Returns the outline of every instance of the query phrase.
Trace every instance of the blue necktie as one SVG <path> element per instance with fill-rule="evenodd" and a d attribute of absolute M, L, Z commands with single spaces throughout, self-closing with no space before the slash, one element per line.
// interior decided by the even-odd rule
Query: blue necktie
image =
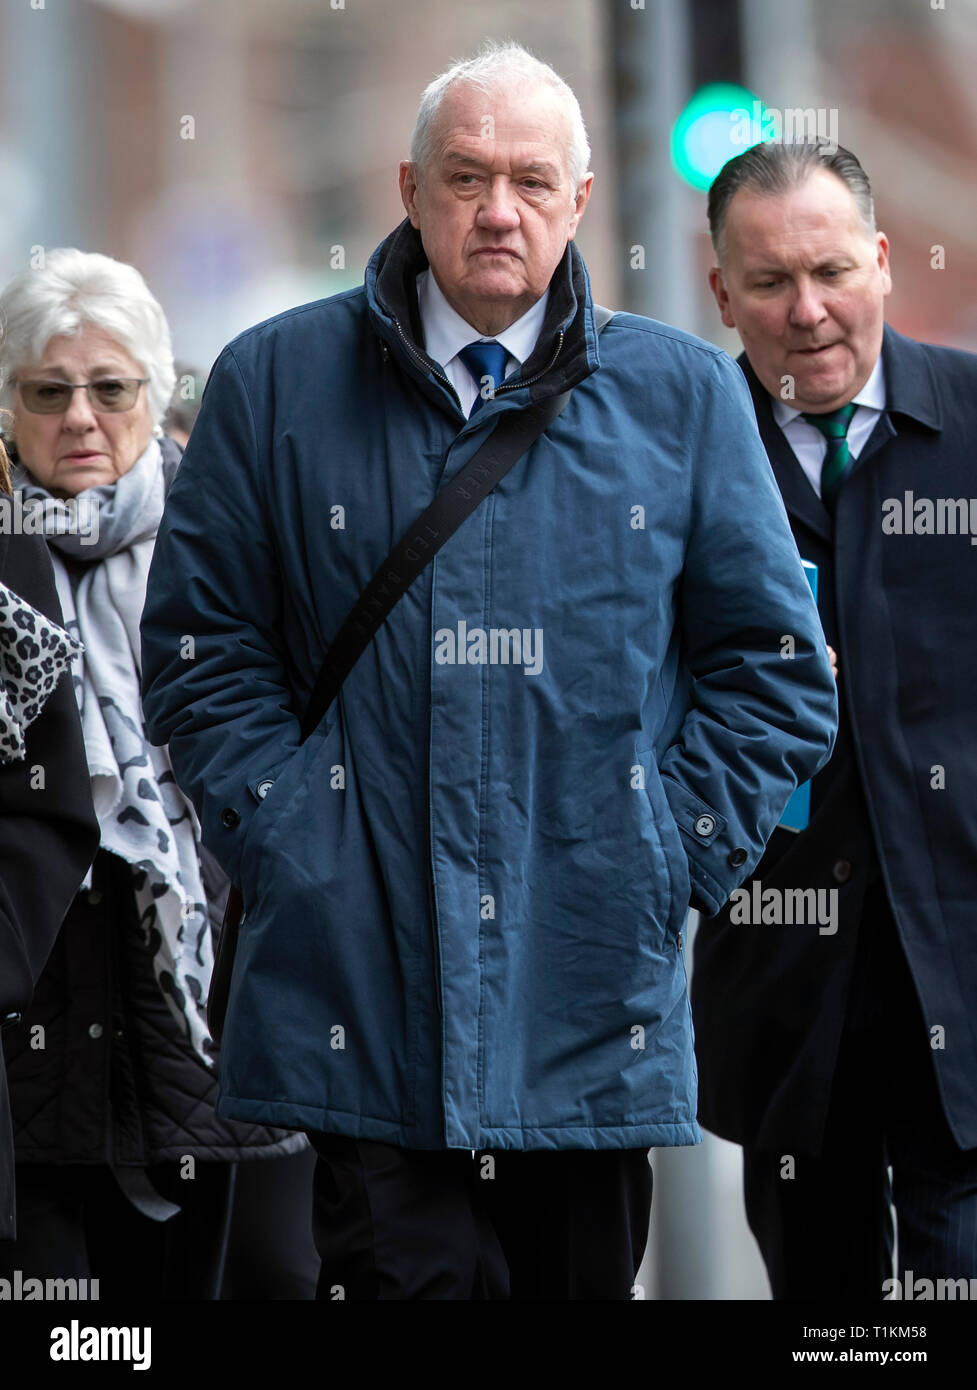
<path fill-rule="evenodd" d="M 504 380 L 507 351 L 497 340 L 482 341 L 478 340 L 461 349 L 458 355 L 466 367 L 479 390 L 469 414 L 469 419 L 481 408 L 485 401 L 481 393 L 484 386 L 493 393 Z"/>

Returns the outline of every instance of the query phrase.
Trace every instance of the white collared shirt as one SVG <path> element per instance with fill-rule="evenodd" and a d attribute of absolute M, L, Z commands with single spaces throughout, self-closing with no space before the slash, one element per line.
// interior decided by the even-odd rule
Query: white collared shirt
<path fill-rule="evenodd" d="M 469 415 L 478 393 L 478 387 L 458 353 L 471 342 L 478 340 L 491 341 L 466 322 L 449 304 L 431 272 L 428 268 L 417 276 L 416 283 L 425 352 L 441 365 L 458 394 L 464 414 Z M 493 338 L 507 350 L 506 377 L 518 370 L 531 354 L 541 331 L 549 293 L 548 288 L 536 303 L 520 318 Z"/>
<path fill-rule="evenodd" d="M 820 497 L 820 475 L 827 448 L 827 441 L 818 429 L 803 418 L 801 413 L 779 398 L 771 397 L 771 408 L 774 419 L 780 427 L 816 493 Z M 857 407 L 849 426 L 847 437 L 850 453 L 856 459 L 867 442 L 885 405 L 885 386 L 881 354 L 866 383 L 853 399 Z"/>

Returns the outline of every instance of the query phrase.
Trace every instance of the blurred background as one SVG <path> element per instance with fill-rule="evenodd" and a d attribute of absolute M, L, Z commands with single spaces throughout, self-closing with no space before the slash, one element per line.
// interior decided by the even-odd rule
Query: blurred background
<path fill-rule="evenodd" d="M 704 277 L 712 262 L 705 221 L 705 186 L 723 162 L 775 127 L 777 113 L 802 112 L 858 155 L 873 181 L 879 228 L 890 236 L 894 282 L 888 316 L 895 328 L 929 341 L 977 350 L 977 0 L 604 0 L 299 0 L 0 0 L 0 281 L 5 281 L 41 251 L 67 245 L 109 254 L 139 267 L 168 314 L 177 359 L 206 371 L 226 340 L 263 317 L 358 284 L 371 251 L 403 216 L 396 183 L 422 88 L 453 59 L 470 55 L 485 37 L 518 39 L 555 67 L 577 91 L 591 138 L 596 187 L 578 237 L 599 302 L 667 320 L 737 353 L 737 339 L 719 323 Z M 648 1298 L 767 1298 L 767 1280 L 741 1211 L 740 1150 L 709 1135 L 699 1148 L 656 1152 L 651 1241 L 639 1279 Z M 745 140 L 739 111 L 749 114 L 756 136 Z"/>

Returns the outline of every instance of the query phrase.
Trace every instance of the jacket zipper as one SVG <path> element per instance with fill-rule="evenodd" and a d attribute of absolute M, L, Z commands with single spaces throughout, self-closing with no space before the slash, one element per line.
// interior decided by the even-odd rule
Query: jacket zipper
<path fill-rule="evenodd" d="M 433 814 L 433 800 L 431 792 L 431 762 L 429 741 L 428 776 L 428 833 L 429 841 L 426 867 L 431 919 L 433 928 L 434 994 L 438 1017 L 438 1032 L 440 1120 L 442 1138 L 446 1145 L 447 1133 L 445 1107 L 446 1043 L 442 997 L 442 965 L 438 914 L 435 891 L 433 863 L 434 839 Z"/>
<path fill-rule="evenodd" d="M 434 829 L 433 824 L 433 804 L 430 787 L 430 765 L 429 761 L 428 782 L 428 808 L 429 850 L 427 866 L 427 877 L 431 916 L 433 927 L 433 938 L 435 973 L 435 1000 L 441 1025 L 441 1079 L 443 1104 L 444 1070 L 444 1034 L 442 992 L 442 967 L 440 937 L 433 868 Z M 419 353 L 405 333 L 399 320 L 395 318 L 393 323 L 408 354 L 426 373 L 430 372 L 445 385 L 463 413 L 459 396 L 452 383 L 436 364 Z M 507 385 L 503 382 L 495 391 L 495 395 L 535 384 L 552 368 L 562 350 L 565 334 L 561 328 L 552 356 L 542 370 L 527 380 L 520 380 Z"/>
<path fill-rule="evenodd" d="M 508 385 L 504 382 L 496 388 L 494 394 L 497 395 L 508 390 L 514 390 L 534 384 L 542 378 L 554 365 L 562 349 L 565 333 L 561 328 L 558 334 L 556 346 L 549 362 L 537 373 L 529 379 L 514 381 Z"/>
<path fill-rule="evenodd" d="M 419 354 L 403 330 L 399 320 L 394 318 L 393 322 L 404 345 L 410 355 L 426 372 L 431 371 L 446 386 L 457 403 L 460 411 L 462 409 L 460 399 L 456 390 L 446 375 L 439 370 L 428 360 Z"/>
<path fill-rule="evenodd" d="M 443 1020 L 442 989 L 442 972 L 439 928 L 432 859 L 434 842 L 433 825 L 433 805 L 430 789 L 430 758 L 429 754 L 428 785 L 428 818 L 429 852 L 427 858 L 427 881 L 431 919 L 433 926 L 433 938 L 435 973 L 435 997 L 439 1018 Z M 393 319 L 394 324 L 406 350 L 416 363 L 427 372 L 431 371 L 448 389 L 461 411 L 461 402 L 456 390 L 444 373 L 434 367 L 420 355 L 404 332 L 399 320 Z M 443 1086 L 443 1039 L 442 1035 L 442 1082 Z"/>
<path fill-rule="evenodd" d="M 433 869 L 431 859 L 433 852 L 433 828 L 430 815 L 431 807 L 431 800 L 429 791 L 429 836 L 430 842 L 427 868 L 428 872 L 428 885 L 431 915 L 433 926 L 433 937 L 435 968 L 435 999 L 437 1006 L 439 1018 L 443 1018 L 442 993 L 442 970 L 438 916 L 435 893 Z"/>
<path fill-rule="evenodd" d="M 441 997 L 442 977 L 440 943 L 435 888 L 432 862 L 429 853 L 428 862 L 428 887 L 432 919 L 434 926 L 434 946 L 437 977 L 436 999 L 439 1015 L 443 1019 L 443 1009 Z M 437 366 L 418 352 L 404 331 L 399 319 L 394 318 L 393 323 L 404 346 L 411 358 L 426 372 L 430 372 L 445 385 L 461 409 L 461 402 L 456 390 L 448 378 Z M 542 370 L 527 380 L 520 380 L 507 385 L 503 382 L 495 391 L 496 396 L 506 390 L 511 391 L 534 384 L 552 368 L 562 350 L 565 334 L 561 328 L 552 357 Z M 429 780 L 428 804 L 430 847 L 433 854 L 433 842 L 432 805 Z"/>

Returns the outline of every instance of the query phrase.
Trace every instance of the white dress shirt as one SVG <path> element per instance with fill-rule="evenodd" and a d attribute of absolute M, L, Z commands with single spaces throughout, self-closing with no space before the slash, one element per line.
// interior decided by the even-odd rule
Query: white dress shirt
<path fill-rule="evenodd" d="M 782 430 L 809 481 L 819 498 L 821 469 L 827 450 L 827 441 L 818 429 L 803 418 L 801 413 L 777 397 L 770 397 L 773 417 Z M 880 355 L 863 389 L 852 399 L 857 407 L 849 425 L 847 439 L 851 456 L 857 459 L 885 406 L 885 382 Z"/>
<path fill-rule="evenodd" d="M 425 352 L 441 365 L 446 375 L 457 391 L 465 416 L 469 414 L 478 393 L 476 382 L 458 355 L 462 349 L 475 340 L 492 341 L 493 337 L 482 335 L 459 315 L 448 302 L 429 269 L 417 276 L 416 283 Z M 548 288 L 539 300 L 521 317 L 503 331 L 492 336 L 507 350 L 506 377 L 518 370 L 531 354 L 542 328 L 548 297 Z"/>

